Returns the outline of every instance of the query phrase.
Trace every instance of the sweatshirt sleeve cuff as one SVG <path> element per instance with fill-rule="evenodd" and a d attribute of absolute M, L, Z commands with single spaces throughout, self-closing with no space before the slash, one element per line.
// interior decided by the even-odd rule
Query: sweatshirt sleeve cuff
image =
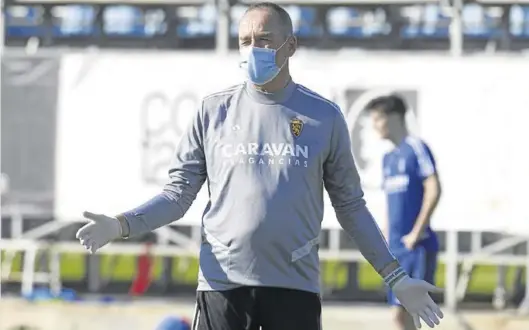
<path fill-rule="evenodd" d="M 126 239 L 128 239 L 130 236 L 130 225 L 129 221 L 127 217 L 132 215 L 129 214 L 128 216 L 125 212 L 124 214 L 120 214 L 116 216 L 116 218 L 119 222 L 121 227 L 121 238 Z"/>
<path fill-rule="evenodd" d="M 398 266 L 400 267 L 397 268 L 386 276 L 384 277 L 384 281 L 391 289 L 398 282 L 403 278 L 408 276 L 407 274 L 402 267 Z"/>

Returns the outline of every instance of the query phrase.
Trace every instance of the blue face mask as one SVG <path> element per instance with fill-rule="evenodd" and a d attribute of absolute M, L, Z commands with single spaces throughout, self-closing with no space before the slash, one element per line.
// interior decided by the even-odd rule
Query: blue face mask
<path fill-rule="evenodd" d="M 273 80 L 279 73 L 286 63 L 287 58 L 279 68 L 276 64 L 276 57 L 277 51 L 283 47 L 289 39 L 287 39 L 277 50 L 273 49 L 265 48 L 250 47 L 242 48 L 240 51 L 242 58 L 240 65 L 247 73 L 248 79 L 253 83 L 257 85 L 263 85 Z"/>

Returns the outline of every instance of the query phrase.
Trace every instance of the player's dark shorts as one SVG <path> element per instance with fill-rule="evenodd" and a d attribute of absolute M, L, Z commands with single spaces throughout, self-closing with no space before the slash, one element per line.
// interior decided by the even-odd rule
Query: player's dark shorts
<path fill-rule="evenodd" d="M 226 291 L 198 291 L 197 296 L 197 305 L 191 330 L 317 330 L 321 330 L 321 303 L 320 296 L 314 293 L 303 291 L 279 288 L 261 287 L 243 287 Z"/>
<path fill-rule="evenodd" d="M 411 277 L 424 280 L 432 284 L 435 284 L 435 275 L 437 263 L 437 251 L 427 251 L 422 247 L 418 247 L 414 250 L 396 254 L 396 257 L 403 268 Z M 400 302 L 389 289 L 388 294 L 388 301 L 390 305 L 400 305 Z"/>

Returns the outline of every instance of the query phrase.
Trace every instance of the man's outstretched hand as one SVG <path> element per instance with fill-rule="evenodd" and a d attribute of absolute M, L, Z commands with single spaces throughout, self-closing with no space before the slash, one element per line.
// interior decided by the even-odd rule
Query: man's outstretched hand
<path fill-rule="evenodd" d="M 99 249 L 115 239 L 121 237 L 122 231 L 121 225 L 116 218 L 107 216 L 102 214 L 96 214 L 86 211 L 82 214 L 90 222 L 77 231 L 76 237 L 80 242 L 90 253 L 94 253 Z"/>
<path fill-rule="evenodd" d="M 392 290 L 402 306 L 405 308 L 412 317 L 416 328 L 421 328 L 420 318 L 431 328 L 434 328 L 435 326 L 440 324 L 440 319 L 443 319 L 443 314 L 438 305 L 434 302 L 430 296 L 429 292 L 442 292 L 442 290 L 425 281 L 411 278 L 407 275 L 393 285 Z"/>

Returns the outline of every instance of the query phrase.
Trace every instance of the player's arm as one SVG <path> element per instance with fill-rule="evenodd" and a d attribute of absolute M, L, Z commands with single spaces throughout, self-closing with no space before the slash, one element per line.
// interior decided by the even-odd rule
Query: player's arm
<path fill-rule="evenodd" d="M 414 226 L 412 230 L 413 235 L 418 238 L 422 237 L 425 231 L 430 224 L 431 217 L 437 206 L 441 196 L 441 186 L 434 159 L 427 145 L 421 144 L 417 153 L 419 175 L 423 178 L 423 183 L 424 191 L 422 205 Z"/>
<path fill-rule="evenodd" d="M 386 210 L 385 214 L 383 219 L 381 219 L 384 226 L 382 229 L 383 234 L 387 242 L 388 240 L 389 242 L 389 235 L 390 227 L 388 211 Z M 388 157 L 388 154 L 385 154 L 383 158 L 382 170 L 384 171 Z M 385 176 L 383 172 L 382 174 L 383 180 L 380 189 L 383 190 L 385 189 L 384 184 L 385 186 Z M 386 205 L 388 204 L 386 200 Z M 387 200 L 387 195 L 386 198 Z"/>
<path fill-rule="evenodd" d="M 162 192 L 141 206 L 117 216 L 122 228 L 122 237 L 134 236 L 151 231 L 168 224 L 183 217 L 195 199 L 207 177 L 205 156 L 203 143 L 204 139 L 203 120 L 203 109 L 201 108 L 196 114 L 176 149 L 169 172 L 169 183 L 165 185 Z"/>
<path fill-rule="evenodd" d="M 338 220 L 341 226 L 355 241 L 361 253 L 382 277 L 389 280 L 388 276 L 400 268 L 399 264 L 390 252 L 385 239 L 367 207 L 364 199 L 359 176 L 352 153 L 349 133 L 346 122 L 341 113 L 337 113 L 334 120 L 334 126 L 331 139 L 330 151 L 324 165 L 324 185 L 328 192 Z"/>

